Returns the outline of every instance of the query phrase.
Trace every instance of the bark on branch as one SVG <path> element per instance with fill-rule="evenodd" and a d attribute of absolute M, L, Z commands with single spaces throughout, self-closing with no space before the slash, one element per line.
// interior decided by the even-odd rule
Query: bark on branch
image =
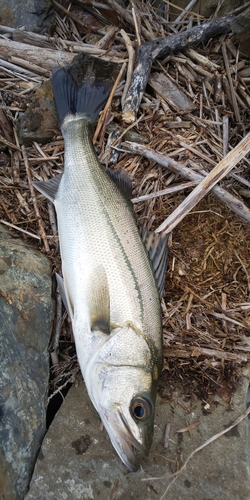
<path fill-rule="evenodd" d="M 146 87 L 152 64 L 155 59 L 165 57 L 171 53 L 182 50 L 188 46 L 196 44 L 214 37 L 222 33 L 229 31 L 232 23 L 235 18 L 235 14 L 230 14 L 220 18 L 207 22 L 180 33 L 172 35 L 168 37 L 159 38 L 153 41 L 144 43 L 139 47 L 137 51 L 133 76 L 128 92 L 123 105 L 123 120 L 127 123 L 131 123 L 135 121 L 142 97 Z"/>

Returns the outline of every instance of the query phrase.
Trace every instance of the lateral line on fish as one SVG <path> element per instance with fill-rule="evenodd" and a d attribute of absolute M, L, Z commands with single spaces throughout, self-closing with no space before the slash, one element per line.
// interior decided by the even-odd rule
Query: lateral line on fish
<path fill-rule="evenodd" d="M 105 214 L 107 218 L 108 225 L 109 225 L 113 234 L 114 234 L 115 238 L 119 245 L 120 249 L 122 253 L 127 266 L 127 267 L 131 273 L 132 276 L 135 284 L 135 288 L 138 294 L 139 301 L 141 314 L 142 318 L 142 322 L 143 322 L 144 316 L 144 312 L 142 296 L 140 289 L 140 287 L 137 279 L 132 266 L 127 256 L 118 234 L 111 222 L 109 215 L 103 203 L 103 211 Z"/>

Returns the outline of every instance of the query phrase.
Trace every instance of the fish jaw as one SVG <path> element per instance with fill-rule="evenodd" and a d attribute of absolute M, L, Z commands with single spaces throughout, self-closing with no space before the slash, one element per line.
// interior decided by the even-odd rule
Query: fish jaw
<path fill-rule="evenodd" d="M 152 351 L 143 336 L 129 328 L 121 328 L 114 331 L 109 337 L 106 343 L 99 348 L 89 362 L 84 375 L 85 382 L 89 396 L 97 411 L 108 433 L 113 446 L 124 464 L 131 471 L 136 471 L 140 465 L 141 459 L 147 455 L 151 446 L 153 435 L 154 412 L 157 382 L 159 371 L 156 367 Z M 132 409 L 138 401 L 146 404 L 148 411 L 146 418 L 137 418 Z"/>
<path fill-rule="evenodd" d="M 133 472 L 137 471 L 140 465 L 140 460 L 146 456 L 147 456 L 150 449 L 152 438 L 146 447 L 143 443 L 143 439 L 138 440 L 134 437 L 132 432 L 127 425 L 122 414 L 119 410 L 106 412 L 108 413 L 102 415 L 102 421 L 108 433 L 113 446 L 122 461 L 129 471 Z"/>

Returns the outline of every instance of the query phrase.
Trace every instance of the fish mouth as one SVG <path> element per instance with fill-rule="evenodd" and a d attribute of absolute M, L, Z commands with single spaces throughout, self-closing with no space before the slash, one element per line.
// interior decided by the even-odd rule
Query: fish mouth
<path fill-rule="evenodd" d="M 103 419 L 103 423 L 109 435 L 111 442 L 122 461 L 129 471 L 133 472 L 137 471 L 140 465 L 140 460 L 147 455 L 148 451 L 148 447 L 139 442 L 133 435 L 124 417 L 120 411 L 110 411 L 106 413 Z"/>

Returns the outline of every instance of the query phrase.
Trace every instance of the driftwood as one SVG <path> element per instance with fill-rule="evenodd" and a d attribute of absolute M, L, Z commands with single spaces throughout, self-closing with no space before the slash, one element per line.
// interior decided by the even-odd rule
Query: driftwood
<path fill-rule="evenodd" d="M 160 98 L 165 100 L 174 110 L 183 113 L 188 113 L 194 110 L 196 106 L 186 94 L 178 88 L 178 86 L 164 73 L 153 73 L 150 77 L 148 82 L 150 86 L 154 89 L 156 93 Z"/>
<path fill-rule="evenodd" d="M 123 119 L 127 124 L 135 121 L 142 97 L 146 87 L 151 69 L 152 63 L 155 59 L 164 57 L 174 52 L 183 50 L 185 48 L 209 39 L 229 30 L 233 21 L 235 18 L 235 14 L 230 14 L 223 17 L 210 21 L 206 22 L 199 26 L 196 26 L 183 32 L 166 37 L 157 39 L 151 42 L 146 42 L 139 47 L 137 51 L 133 76 L 130 87 L 123 105 Z"/>
<path fill-rule="evenodd" d="M 53 67 L 57 66 L 61 66 L 68 65 L 72 60 L 75 54 L 63 51 L 29 45 L 24 43 L 15 42 L 8 39 L 4 39 L 0 38 L 0 47 L 1 57 L 5 59 L 9 62 L 12 62 L 12 57 L 18 57 L 30 62 L 30 64 L 36 65 L 47 70 L 52 70 Z"/>
<path fill-rule="evenodd" d="M 52 48 L 50 44 L 56 44 L 56 38 L 38 34 L 19 29 L 13 28 L 6 26 L 0 25 L 0 33 L 4 34 L 5 35 L 11 36 L 14 41 L 42 47 Z"/>
<path fill-rule="evenodd" d="M 59 41 L 57 37 L 42 35 L 36 33 L 30 32 L 20 29 L 11 28 L 6 26 L 0 25 L 0 33 L 11 35 L 13 41 L 14 41 L 31 45 L 41 47 L 52 49 L 58 49 L 58 45 Z M 104 54 L 109 46 L 116 35 L 118 28 L 113 26 L 110 26 L 107 32 L 99 42 L 97 42 L 95 46 L 91 46 L 87 44 L 84 44 L 84 47 L 91 48 L 96 47 L 94 48 L 98 49 L 96 52 L 98 55 L 102 54 L 101 49 L 102 49 Z M 76 42 L 71 40 L 64 39 L 60 40 L 61 44 L 67 48 L 71 47 L 76 45 Z"/>
<path fill-rule="evenodd" d="M 207 178 L 191 169 L 184 165 L 177 162 L 168 156 L 160 152 L 156 152 L 147 146 L 136 143 L 126 142 L 122 144 L 125 146 L 127 151 L 142 155 L 149 159 L 154 161 L 164 166 L 173 172 L 178 174 L 187 179 L 195 181 L 204 182 Z M 242 218 L 248 222 L 250 222 L 250 209 L 240 200 L 218 185 L 215 185 L 211 188 L 213 193 L 233 211 Z M 248 142 L 248 151 L 250 150 L 249 135 L 242 140 Z M 184 217 L 189 210 L 187 210 L 182 217 Z M 247 153 L 245 150 L 243 156 Z M 231 153 L 235 153 L 235 149 Z M 179 222 L 179 218 L 175 225 Z M 223 161 L 225 165 L 225 159 Z"/>
<path fill-rule="evenodd" d="M 14 63 L 16 58 L 18 58 L 18 64 L 26 68 L 39 73 L 43 73 L 43 70 L 50 71 L 57 66 L 64 66 L 70 64 L 75 56 L 80 52 L 97 56 L 100 56 L 104 59 L 119 63 L 127 61 L 119 57 L 119 53 L 112 51 L 108 52 L 104 49 L 86 44 L 79 44 L 72 42 L 68 45 L 71 51 L 64 51 L 47 47 L 49 42 L 45 43 L 44 37 L 39 38 L 37 34 L 33 39 L 32 34 L 28 33 L 25 34 L 19 30 L 14 30 L 13 37 L 22 39 L 26 42 L 31 40 L 38 45 L 32 45 L 7 39 L 8 38 L 0 38 L 0 46 L 1 58 L 10 63 Z M 49 47 L 54 47 L 51 43 Z"/>

